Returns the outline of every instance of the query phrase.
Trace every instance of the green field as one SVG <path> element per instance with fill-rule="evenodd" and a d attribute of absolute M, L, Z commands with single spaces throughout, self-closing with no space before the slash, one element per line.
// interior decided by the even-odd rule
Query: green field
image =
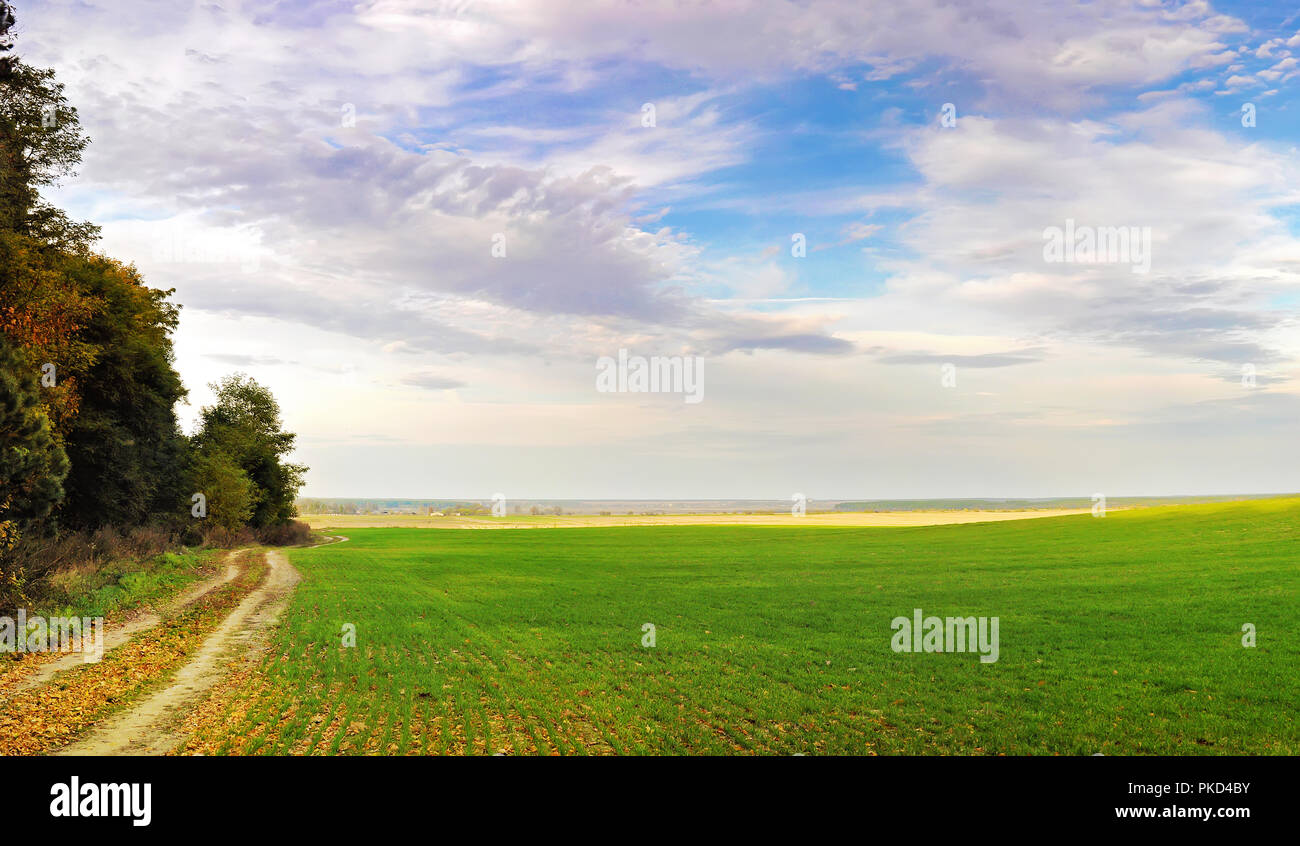
<path fill-rule="evenodd" d="M 512 531 L 352 530 L 350 542 L 291 553 L 303 576 L 271 656 L 203 735 L 214 753 L 435 753 L 1175 754 L 1300 754 L 1300 566 L 1297 562 L 1300 499 L 1279 499 L 982 524 L 904 528 L 633 527 Z M 986 665 L 973 653 L 893 653 L 889 621 L 918 607 L 937 616 L 998 616 L 1001 659 Z M 356 648 L 340 646 L 344 623 L 356 625 Z M 1243 647 L 1242 625 L 1256 626 L 1258 646 Z M 656 625 L 656 646 L 642 647 L 643 623 Z"/>

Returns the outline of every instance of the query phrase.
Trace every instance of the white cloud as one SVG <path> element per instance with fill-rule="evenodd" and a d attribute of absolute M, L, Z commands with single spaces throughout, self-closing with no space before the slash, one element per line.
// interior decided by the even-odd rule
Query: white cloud
<path fill-rule="evenodd" d="M 105 245 L 185 303 L 178 358 L 192 388 L 234 365 L 253 369 L 283 397 L 289 424 L 305 434 L 305 461 L 327 468 L 313 493 L 365 493 L 360 482 L 392 466 L 418 474 L 419 461 L 381 461 L 382 446 L 427 448 L 443 493 L 463 493 L 522 464 L 503 450 L 527 448 L 538 479 L 570 479 L 576 487 L 517 495 L 679 495 L 673 480 L 719 495 L 783 496 L 813 477 L 828 495 L 1024 494 L 1098 488 L 1068 456 L 1093 425 L 1131 434 L 1095 465 L 1113 490 L 1145 455 L 1177 456 L 1168 415 L 1186 413 L 1205 425 L 1245 419 L 1222 375 L 1244 360 L 1277 370 L 1270 395 L 1293 391 L 1300 336 L 1285 304 L 1300 284 L 1300 249 L 1279 211 L 1300 201 L 1293 155 L 1222 131 L 1190 95 L 1259 88 L 1296 70 L 1277 39 L 1244 48 L 1245 25 L 1203 3 L 856 2 L 580 3 L 557 15 L 553 3 L 371 1 L 358 4 L 100 4 L 56 1 L 23 8 L 23 54 L 56 67 L 93 140 L 80 176 L 59 196 L 105 224 Z M 760 201 L 713 181 L 723 171 L 732 185 L 802 163 L 758 158 L 764 142 L 791 130 L 766 124 L 761 92 L 796 100 L 784 84 L 823 76 L 855 105 L 887 93 L 894 118 L 855 142 L 886 147 L 911 169 L 899 178 L 852 171 L 832 189 L 775 188 Z M 620 348 L 709 356 L 707 401 L 693 410 L 651 399 L 592 396 L 590 362 Z M 1155 254 L 1149 276 L 1118 267 L 1044 264 L 1041 232 L 1070 218 L 1084 225 L 1149 225 Z M 753 247 L 796 218 L 833 218 L 803 264 Z M 757 221 L 733 249 L 725 226 L 707 237 L 675 223 L 669 213 Z M 962 98 L 958 129 L 915 128 L 901 116 L 928 108 L 950 96 Z M 182 262 L 157 255 L 158 234 L 172 224 L 209 250 Z M 939 355 L 959 364 L 961 391 L 942 393 L 933 370 Z M 882 295 L 863 297 L 855 273 L 890 275 Z M 611 465 L 643 486 L 601 490 Z M 1223 461 L 1213 468 L 1247 481 L 1264 478 Z M 1015 430 L 1016 450 L 994 445 L 995 433 Z M 965 449 L 971 458 L 958 466 L 933 457 Z M 907 488 L 928 473 L 948 488 Z M 645 102 L 655 104 L 655 127 L 641 125 Z M 1248 405 L 1276 415 L 1285 399 Z M 446 445 L 492 445 L 486 453 Z"/>

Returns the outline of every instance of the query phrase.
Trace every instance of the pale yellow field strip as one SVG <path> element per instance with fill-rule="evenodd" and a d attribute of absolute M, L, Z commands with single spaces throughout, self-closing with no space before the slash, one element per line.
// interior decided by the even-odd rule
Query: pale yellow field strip
<path fill-rule="evenodd" d="M 743 514 L 508 516 L 500 518 L 463 516 L 372 515 L 308 515 L 300 518 L 316 529 L 382 528 L 479 529 L 514 529 L 681 525 L 739 525 L 801 527 L 898 527 L 1005 521 L 1091 513 L 1088 509 L 1043 509 L 1007 511 L 921 511 L 813 513 L 798 517 L 788 514 L 751 515 Z"/>

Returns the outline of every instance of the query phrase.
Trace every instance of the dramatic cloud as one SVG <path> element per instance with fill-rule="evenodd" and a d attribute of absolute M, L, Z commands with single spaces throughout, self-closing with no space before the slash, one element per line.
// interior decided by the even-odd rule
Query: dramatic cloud
<path fill-rule="evenodd" d="M 309 493 L 484 494 L 514 484 L 534 496 L 788 496 L 788 488 L 823 496 L 1051 494 L 1128 486 L 1133 493 L 1281 486 L 1280 461 L 1169 471 L 1189 454 L 1211 463 L 1197 437 L 1217 424 L 1279 458 L 1297 451 L 1276 423 L 1293 405 L 1300 352 L 1300 183 L 1294 139 L 1300 34 L 1269 19 L 1203 2 L 887 2 L 750 0 L 721 4 L 596 0 L 559 10 L 543 0 L 396 0 L 177 4 L 160 0 L 53 0 L 20 8 L 19 50 L 30 62 L 55 68 L 93 141 L 81 170 L 52 199 L 105 227 L 103 250 L 130 261 L 184 305 L 177 360 L 198 404 L 205 383 L 236 366 L 272 383 L 302 437 L 305 463 L 349 468 L 313 476 Z M 642 355 L 704 355 L 707 400 L 692 406 L 648 396 L 594 394 L 592 363 L 623 348 Z M 1048 255 L 1055 231 L 1127 238 L 1122 256 Z M 361 452 L 428 449 L 427 461 L 365 461 Z M 1106 438 L 1105 455 L 1085 462 L 1081 437 Z M 1144 477 L 1135 458 L 1160 454 L 1164 463 Z M 945 363 L 960 371 L 954 388 L 938 380 Z"/>

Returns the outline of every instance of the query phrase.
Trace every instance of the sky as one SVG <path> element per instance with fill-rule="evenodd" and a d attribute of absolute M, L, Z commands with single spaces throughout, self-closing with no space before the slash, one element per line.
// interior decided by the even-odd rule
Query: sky
<path fill-rule="evenodd" d="M 74 216 L 103 225 L 102 250 L 132 263 L 183 306 L 175 352 L 191 401 L 179 411 L 188 429 L 220 376 L 242 370 L 274 390 L 309 472 L 303 495 L 348 497 L 685 498 L 823 499 L 1207 494 L 1300 491 L 1300 330 L 1300 9 L 1286 3 L 922 1 L 536 2 L 27 0 L 17 3 L 17 51 L 28 63 L 55 68 L 92 141 L 78 173 L 47 194 Z M 597 377 L 620 353 L 699 363 L 698 402 L 682 391 L 599 390 Z M 1090 256 L 1086 244 L 1121 233 L 1128 238 Z"/>

